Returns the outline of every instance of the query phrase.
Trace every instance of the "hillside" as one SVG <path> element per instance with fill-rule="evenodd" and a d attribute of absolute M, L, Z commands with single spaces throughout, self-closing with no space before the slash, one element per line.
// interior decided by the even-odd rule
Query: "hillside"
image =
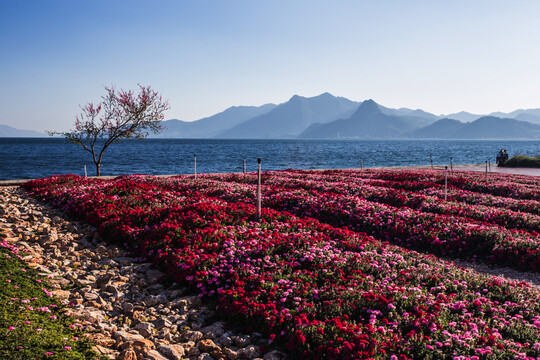
<path fill-rule="evenodd" d="M 23 130 L 17 129 L 7 125 L 1 125 L 0 123 L 0 137 L 43 137 L 47 136 L 46 134 L 31 130 Z"/>
<path fill-rule="evenodd" d="M 502 118 L 491 116 L 485 116 L 469 123 L 465 123 L 452 119 L 442 119 L 429 126 L 416 130 L 410 133 L 410 137 L 415 138 L 450 139 L 523 139 L 540 138 L 540 125 L 533 124 L 525 121 L 507 118 Z"/>
<path fill-rule="evenodd" d="M 239 106 L 231 107 L 220 113 L 192 122 L 188 122 L 175 119 L 168 120 L 163 122 L 165 129 L 159 134 L 152 137 L 167 138 L 204 138 L 214 136 L 220 132 L 252 118 L 266 113 L 272 110 L 277 105 L 271 104 L 266 104 L 259 107 L 251 106 Z"/>
<path fill-rule="evenodd" d="M 266 114 L 251 119 L 220 133 L 215 137 L 222 138 L 294 138 L 309 126 L 314 123 L 326 123 L 344 116 L 349 116 L 360 104 L 341 97 L 336 97 L 328 93 L 325 93 L 315 97 L 308 98 L 295 95 L 287 102 L 279 105 Z"/>
<path fill-rule="evenodd" d="M 325 124 L 315 124 L 306 129 L 299 137 L 302 138 L 397 138 L 420 126 L 409 118 L 395 115 L 388 115 L 382 112 L 377 103 L 372 100 L 365 100 L 360 107 L 350 117 L 341 119 Z"/>

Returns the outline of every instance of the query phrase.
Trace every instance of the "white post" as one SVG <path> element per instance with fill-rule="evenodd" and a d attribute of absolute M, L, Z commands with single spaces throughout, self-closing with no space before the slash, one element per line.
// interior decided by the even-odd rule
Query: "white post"
<path fill-rule="evenodd" d="M 246 159 L 244 156 L 243 165 L 243 173 L 246 174 Z"/>
<path fill-rule="evenodd" d="M 197 167 L 196 154 L 194 154 L 194 177 L 196 180 L 197 176 Z"/>
<path fill-rule="evenodd" d="M 430 160 L 431 168 L 433 171 L 433 163 L 432 156 L 430 153 Z"/>
<path fill-rule="evenodd" d="M 86 164 L 84 164 L 84 177 L 86 178 L 87 177 Z"/>
<path fill-rule="evenodd" d="M 487 181 L 488 166 L 488 162 L 486 159 L 485 164 L 485 180 Z"/>
<path fill-rule="evenodd" d="M 363 158 L 359 159 L 361 160 L 361 169 L 363 169 Z"/>
<path fill-rule="evenodd" d="M 257 192 L 257 216 L 259 220 L 261 217 L 261 159 L 259 158 L 257 159 L 258 163 L 258 173 Z"/>
<path fill-rule="evenodd" d="M 446 202 L 447 198 L 447 180 L 448 170 L 448 166 L 445 166 L 445 192 L 444 199 Z"/>

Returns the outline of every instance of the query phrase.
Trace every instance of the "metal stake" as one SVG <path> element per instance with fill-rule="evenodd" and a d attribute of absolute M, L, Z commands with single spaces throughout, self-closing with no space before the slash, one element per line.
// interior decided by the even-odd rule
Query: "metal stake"
<path fill-rule="evenodd" d="M 258 219 L 261 219 L 261 158 L 259 158 L 257 159 L 258 163 L 258 171 L 257 194 L 257 215 Z"/>
<path fill-rule="evenodd" d="M 446 202 L 447 198 L 447 180 L 448 170 L 448 166 L 445 166 L 445 192 L 444 199 Z"/>
<path fill-rule="evenodd" d="M 197 179 L 197 163 L 196 154 L 194 154 L 194 178 Z"/>

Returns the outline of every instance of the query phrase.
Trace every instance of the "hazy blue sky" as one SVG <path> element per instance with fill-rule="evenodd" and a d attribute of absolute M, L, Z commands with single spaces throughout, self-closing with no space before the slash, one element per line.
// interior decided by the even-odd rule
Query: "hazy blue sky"
<path fill-rule="evenodd" d="M 2 0 L 0 4 L 0 123 L 23 129 L 45 129 L 68 130 L 79 111 L 78 105 L 100 100 L 106 85 L 114 85 L 118 88 L 135 89 L 138 83 L 152 86 L 170 100 L 171 108 L 165 118 L 193 120 L 214 114 L 230 106 L 285 102 L 293 95 L 314 96 L 327 91 L 335 95 L 359 101 L 371 98 L 385 106 L 419 108 L 438 114 L 463 110 L 478 113 L 540 107 L 540 1 L 313 1 L 254 1 L 194 1 L 101 0 L 31 1 Z"/>

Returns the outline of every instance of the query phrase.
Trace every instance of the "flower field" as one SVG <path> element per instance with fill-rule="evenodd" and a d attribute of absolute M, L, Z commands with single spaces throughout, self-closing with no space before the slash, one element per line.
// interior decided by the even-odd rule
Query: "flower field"
<path fill-rule="evenodd" d="M 538 178 L 490 174 L 487 182 L 482 174 L 456 172 L 448 178 L 448 200 L 444 201 L 444 173 L 435 171 L 353 170 L 303 171 L 289 170 L 263 173 L 263 217 L 258 221 L 255 211 L 256 174 L 219 174 L 171 177 L 127 176 L 112 180 L 88 179 L 76 176 L 60 176 L 32 181 L 22 186 L 32 194 L 96 226 L 105 240 L 125 246 L 138 256 L 152 260 L 179 283 L 191 286 L 200 296 L 216 302 L 221 315 L 269 336 L 269 347 L 285 348 L 294 357 L 320 359 L 536 359 L 540 357 L 540 292 L 524 283 L 508 282 L 496 278 L 474 274 L 438 257 L 468 259 L 513 267 L 519 270 L 540 272 L 540 199 Z"/>

